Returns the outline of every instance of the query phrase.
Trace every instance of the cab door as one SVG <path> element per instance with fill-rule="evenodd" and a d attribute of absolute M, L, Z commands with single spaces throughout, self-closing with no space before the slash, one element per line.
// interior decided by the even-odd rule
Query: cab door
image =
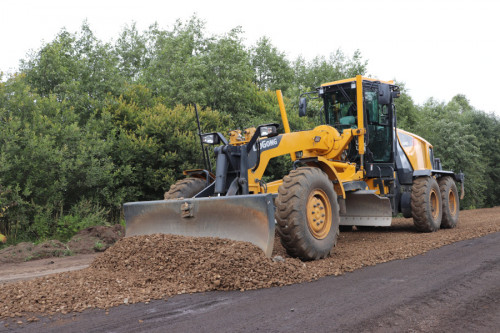
<path fill-rule="evenodd" d="M 363 86 L 364 96 L 364 107 L 367 132 L 366 139 L 367 151 L 366 162 L 379 163 L 389 163 L 393 162 L 393 129 L 390 98 L 388 99 L 388 103 L 383 104 L 384 101 L 379 98 L 380 94 L 380 86 L 384 85 L 383 83 L 373 82 L 365 82 Z"/>

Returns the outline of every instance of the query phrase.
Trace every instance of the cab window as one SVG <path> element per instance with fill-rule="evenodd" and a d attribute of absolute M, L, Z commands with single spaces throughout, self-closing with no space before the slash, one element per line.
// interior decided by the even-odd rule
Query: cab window
<path fill-rule="evenodd" d="M 390 123 L 389 105 L 385 105 L 379 104 L 378 98 L 379 92 L 378 85 L 367 83 L 364 87 L 364 110 L 367 121 L 366 125 L 368 134 L 367 137 L 367 144 L 370 156 L 373 162 L 391 162 L 392 156 L 392 146 L 393 142 L 392 127 Z"/>
<path fill-rule="evenodd" d="M 345 129 L 352 128 L 357 128 L 357 108 L 355 103 L 356 99 L 356 89 L 350 86 L 340 86 L 335 90 L 327 92 L 324 97 L 326 114 L 327 120 L 326 118 L 327 123 L 333 126 L 341 132 Z"/>

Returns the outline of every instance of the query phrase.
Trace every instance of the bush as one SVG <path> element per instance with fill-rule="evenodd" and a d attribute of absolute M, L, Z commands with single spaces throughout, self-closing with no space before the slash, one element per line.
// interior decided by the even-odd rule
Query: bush
<path fill-rule="evenodd" d="M 79 203 L 72 207 L 69 213 L 59 218 L 56 223 L 56 230 L 55 234 L 57 238 L 62 241 L 67 241 L 78 232 L 89 227 L 99 225 L 111 225 L 108 221 L 108 215 L 109 211 L 97 204 L 92 204 L 90 201 L 83 199 Z"/>

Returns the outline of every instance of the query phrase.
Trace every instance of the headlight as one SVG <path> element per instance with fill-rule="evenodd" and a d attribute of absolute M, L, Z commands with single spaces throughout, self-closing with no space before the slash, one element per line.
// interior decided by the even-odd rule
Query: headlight
<path fill-rule="evenodd" d="M 217 134 L 212 133 L 210 134 L 202 134 L 202 142 L 206 144 L 212 145 L 220 143 L 219 142 L 219 138 Z"/>
<path fill-rule="evenodd" d="M 277 134 L 277 130 L 275 126 L 264 126 L 260 127 L 260 137 L 264 137 L 267 136 L 267 137 L 276 135 Z"/>

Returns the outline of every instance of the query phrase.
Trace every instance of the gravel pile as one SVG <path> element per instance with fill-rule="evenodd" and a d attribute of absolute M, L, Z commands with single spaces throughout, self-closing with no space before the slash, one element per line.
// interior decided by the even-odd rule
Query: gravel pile
<path fill-rule="evenodd" d="M 249 243 L 213 238 L 198 238 L 169 235 L 151 235 L 124 238 L 95 259 L 89 268 L 73 272 L 63 273 L 8 285 L 0 286 L 0 318 L 15 317 L 29 313 L 44 313 L 48 314 L 77 312 L 90 308 L 107 308 L 123 304 L 129 304 L 165 298 L 177 294 L 199 292 L 214 290 L 245 290 L 276 286 L 301 282 L 310 279 L 311 274 L 300 260 L 291 258 L 285 261 L 277 261 L 267 258 L 259 248 Z"/>
<path fill-rule="evenodd" d="M 251 244 L 214 238 L 197 238 L 168 235 L 139 236 L 121 239 L 94 260 L 89 268 L 78 271 L 68 272 L 0 286 L 0 319 L 24 316 L 34 321 L 37 315 L 76 312 L 91 308 L 107 309 L 114 306 L 167 298 L 172 295 L 215 290 L 245 290 L 285 285 L 309 281 L 328 275 L 337 275 L 366 266 L 393 260 L 411 257 L 456 241 L 473 238 L 500 231 L 500 207 L 462 212 L 457 228 L 425 234 L 415 232 L 411 219 L 395 219 L 391 228 L 361 228 L 341 231 L 338 244 L 330 258 L 304 263 L 297 259 L 288 257 L 276 237 L 273 259 L 266 258 L 261 250 Z"/>

